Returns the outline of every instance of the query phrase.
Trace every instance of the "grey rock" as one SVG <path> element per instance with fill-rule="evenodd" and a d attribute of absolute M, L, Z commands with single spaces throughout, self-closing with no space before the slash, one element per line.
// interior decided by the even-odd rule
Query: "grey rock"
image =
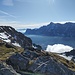
<path fill-rule="evenodd" d="M 0 62 L 0 75 L 21 75 L 17 73 L 11 66 L 5 65 L 4 64 Z"/>
<path fill-rule="evenodd" d="M 29 64 L 29 59 L 28 59 L 20 54 L 16 53 L 17 54 L 12 55 L 7 61 L 8 64 L 13 66 L 15 69 L 20 70 L 26 70 L 27 68 L 28 62 Z"/>
<path fill-rule="evenodd" d="M 31 60 L 38 57 L 39 55 L 37 52 L 28 50 L 25 50 L 22 54 L 23 56 L 31 59 Z"/>
<path fill-rule="evenodd" d="M 71 60 L 75 62 L 75 49 L 72 50 L 68 52 L 61 53 L 61 55 L 68 57 L 71 57 Z"/>
<path fill-rule="evenodd" d="M 66 67 L 66 66 L 59 62 L 58 62 L 51 57 L 49 56 L 40 56 L 42 57 L 38 57 L 37 61 L 36 59 L 35 61 L 29 68 L 28 70 L 33 72 L 37 72 L 47 75 L 75 75 L 75 72 L 73 72 Z"/>

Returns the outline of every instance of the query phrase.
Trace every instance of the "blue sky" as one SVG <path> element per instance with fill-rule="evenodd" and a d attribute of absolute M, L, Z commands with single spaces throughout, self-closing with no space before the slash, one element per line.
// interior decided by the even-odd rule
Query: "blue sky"
<path fill-rule="evenodd" d="M 15 28 L 34 28 L 39 27 L 43 25 L 45 25 L 51 22 L 58 22 L 73 21 L 74 23 L 75 19 L 75 0 L 0 0 L 0 25 L 9 25 Z"/>

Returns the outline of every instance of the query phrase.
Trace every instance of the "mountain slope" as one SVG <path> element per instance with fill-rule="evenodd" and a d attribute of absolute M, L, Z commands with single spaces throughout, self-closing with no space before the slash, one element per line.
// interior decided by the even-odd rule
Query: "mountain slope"
<path fill-rule="evenodd" d="M 20 47 L 14 46 L 13 44 L 4 42 L 5 41 L 0 40 L 0 61 L 2 61 L 8 59 L 9 57 L 17 52 L 20 53 L 24 51 L 24 49 Z"/>
<path fill-rule="evenodd" d="M 69 61 L 65 59 L 62 57 L 61 57 L 58 55 L 54 53 L 48 52 L 50 53 L 43 51 L 38 52 L 38 50 L 34 50 L 33 48 L 33 50 L 29 49 L 28 51 L 28 49 L 26 50 L 20 54 L 18 54 L 18 53 L 13 55 L 7 59 L 7 64 L 12 65 L 15 70 L 22 74 L 26 74 L 26 72 L 31 72 L 33 73 L 28 75 L 37 75 L 35 74 L 40 75 L 75 75 L 75 63 L 73 61 Z"/>
<path fill-rule="evenodd" d="M 69 37 L 75 37 L 75 32 L 74 34 L 75 30 L 75 23 L 71 23 L 69 22 L 64 24 L 56 23 L 52 23 L 52 21 L 49 25 L 40 27 L 39 29 L 27 29 L 25 33 L 25 34 L 29 34 L 42 35 L 52 36 L 56 36 Z"/>
<path fill-rule="evenodd" d="M 14 45 L 19 46 L 20 48 L 20 46 L 24 48 L 27 46 L 32 46 L 32 40 L 21 33 L 16 31 L 15 29 L 9 26 L 0 26 L 0 39 L 6 42 L 11 43 Z"/>
<path fill-rule="evenodd" d="M 71 60 L 75 62 L 75 49 L 72 50 L 68 52 L 61 53 L 61 55 L 59 56 L 61 56 L 68 60 Z"/>
<path fill-rule="evenodd" d="M 39 45 L 39 48 L 35 48 L 37 45 L 32 46 L 32 41 L 28 38 L 22 34 L 18 32 L 14 29 L 8 26 L 9 27 L 5 26 L 1 26 L 0 29 L 3 29 L 0 32 L 0 75 L 75 75 L 75 63 L 73 61 L 69 61 L 65 59 L 62 57 L 61 57 L 57 54 L 49 52 L 44 51 L 39 49 L 40 47 Z M 13 43 L 15 43 L 15 42 L 18 43 L 21 47 L 16 46 L 15 47 Z M 20 41 L 24 41 L 23 43 Z M 22 47 L 23 47 L 24 48 L 20 48 Z M 2 64 L 4 63 L 5 65 Z M 21 74 L 18 74 L 19 73 Z"/>

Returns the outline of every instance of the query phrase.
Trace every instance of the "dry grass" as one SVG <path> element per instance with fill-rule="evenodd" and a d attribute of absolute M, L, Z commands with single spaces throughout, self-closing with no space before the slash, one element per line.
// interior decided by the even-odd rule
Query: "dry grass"
<path fill-rule="evenodd" d="M 72 61 L 70 61 L 62 57 L 55 53 L 43 51 L 42 50 L 39 54 L 38 52 L 39 56 L 50 56 L 57 62 L 63 63 L 66 67 L 69 67 L 67 68 L 73 71 L 75 71 L 75 63 Z M 31 63 L 31 62 L 30 61 L 30 63 Z"/>
<path fill-rule="evenodd" d="M 69 67 L 67 68 L 73 71 L 75 71 L 75 63 L 72 61 L 70 61 L 62 57 L 55 53 L 43 51 L 41 51 L 41 52 L 37 54 L 40 56 L 48 56 L 52 57 L 55 61 L 63 64 L 67 67 Z M 32 64 L 34 62 L 30 61 L 29 64 Z M 35 58 L 35 60 L 36 60 L 36 59 Z"/>
<path fill-rule="evenodd" d="M 72 61 L 67 60 L 64 58 L 54 53 L 49 53 L 50 56 L 54 58 L 55 61 L 62 63 L 66 66 L 69 67 L 67 68 L 73 71 L 75 71 L 75 63 Z"/>
<path fill-rule="evenodd" d="M 3 61 L 7 59 L 12 55 L 17 52 L 20 53 L 21 53 L 25 50 L 23 48 L 17 47 L 13 46 L 15 47 L 7 48 L 5 44 L 5 43 L 1 45 L 2 41 L 0 39 L 0 61 Z M 69 61 L 65 59 L 62 57 L 61 57 L 58 55 L 54 53 L 42 51 L 41 52 L 37 54 L 40 56 L 50 56 L 56 61 L 62 63 L 66 66 L 69 67 L 67 68 L 73 71 L 75 71 L 75 63 L 73 61 Z M 34 61 L 30 61 L 29 64 L 31 65 L 33 62 Z"/>
<path fill-rule="evenodd" d="M 19 47 L 15 47 L 15 46 L 12 48 L 8 48 L 5 46 L 5 42 L 3 45 L 0 45 L 0 59 L 1 61 L 4 60 L 8 59 L 11 55 L 17 52 L 19 53 L 23 52 L 24 49 Z"/>

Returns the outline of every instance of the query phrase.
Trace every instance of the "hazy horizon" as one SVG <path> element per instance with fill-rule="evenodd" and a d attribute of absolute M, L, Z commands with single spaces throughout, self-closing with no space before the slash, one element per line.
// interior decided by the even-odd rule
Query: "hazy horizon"
<path fill-rule="evenodd" d="M 75 5 L 75 0 L 0 0 L 0 26 L 4 25 L 5 27 L 5 25 L 14 27 L 15 28 L 37 28 L 43 26 L 41 25 L 46 25 L 50 23 L 51 22 L 56 22 L 54 23 L 58 22 L 61 23 L 59 22 L 63 23 L 67 21 L 68 22 L 75 22 L 75 17 L 74 12 L 75 14 L 75 7 L 74 9 Z"/>

